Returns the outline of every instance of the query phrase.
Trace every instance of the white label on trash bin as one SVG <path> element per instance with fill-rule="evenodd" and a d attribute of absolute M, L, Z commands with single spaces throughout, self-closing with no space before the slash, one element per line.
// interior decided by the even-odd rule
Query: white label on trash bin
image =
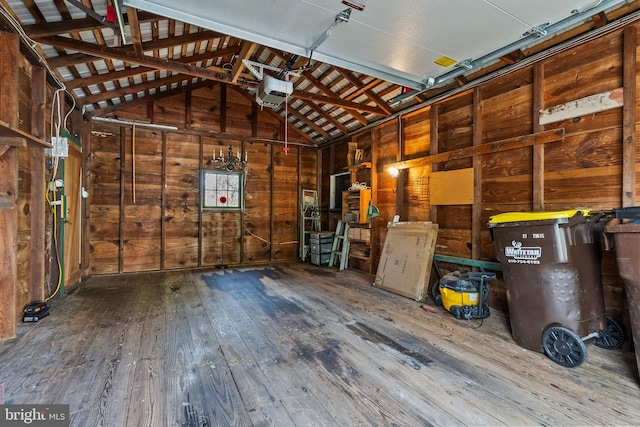
<path fill-rule="evenodd" d="M 526 247 L 522 246 L 522 242 L 518 242 L 514 240 L 512 242 L 512 246 L 505 247 L 505 255 L 508 259 L 508 263 L 525 264 L 540 264 L 539 258 L 541 257 L 542 247 Z"/>

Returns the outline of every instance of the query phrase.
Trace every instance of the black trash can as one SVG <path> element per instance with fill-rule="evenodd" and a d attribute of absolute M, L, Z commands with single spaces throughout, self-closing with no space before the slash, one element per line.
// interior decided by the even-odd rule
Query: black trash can
<path fill-rule="evenodd" d="M 607 247 L 615 249 L 617 262 L 620 275 L 623 280 L 628 302 L 630 321 L 638 369 L 640 372 L 640 206 L 636 207 L 624 208 L 615 211 L 615 218 L 605 225 L 605 233 L 608 242 Z"/>
<path fill-rule="evenodd" d="M 513 341 L 525 348 L 545 353 L 555 362 L 568 367 L 578 366 L 586 360 L 587 354 L 584 341 L 593 338 L 604 340 L 604 347 L 609 347 L 609 340 L 605 337 L 607 330 L 612 329 L 617 334 L 622 334 L 618 324 L 608 325 L 614 321 L 606 316 L 601 278 L 601 240 L 604 224 L 609 218 L 603 213 L 593 213 L 587 210 L 569 210 L 553 212 L 519 212 L 499 214 L 491 217 L 488 225 L 496 247 L 497 257 L 503 268 Z"/>

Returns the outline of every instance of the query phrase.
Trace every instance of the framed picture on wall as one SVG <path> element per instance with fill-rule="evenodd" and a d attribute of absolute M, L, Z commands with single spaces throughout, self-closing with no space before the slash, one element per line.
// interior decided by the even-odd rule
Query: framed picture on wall
<path fill-rule="evenodd" d="M 238 210 L 242 208 L 243 190 L 242 179 L 243 175 L 242 172 L 234 172 L 211 170 L 202 170 L 202 210 Z"/>

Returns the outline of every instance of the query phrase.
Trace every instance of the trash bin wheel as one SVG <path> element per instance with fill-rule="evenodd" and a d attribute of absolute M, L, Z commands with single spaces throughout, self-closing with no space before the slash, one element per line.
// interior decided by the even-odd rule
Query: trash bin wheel
<path fill-rule="evenodd" d="M 586 361 L 587 357 L 587 350 L 585 345 L 579 336 L 572 331 L 564 327 L 554 326 L 545 330 L 542 335 L 542 346 L 545 353 L 549 357 L 555 362 L 566 367 L 577 367 Z"/>
<path fill-rule="evenodd" d="M 439 281 L 437 281 L 432 285 L 431 289 L 431 293 L 433 298 L 436 305 L 442 307 L 443 305 L 442 298 L 439 285 L 440 285 Z"/>
<path fill-rule="evenodd" d="M 615 321 L 612 317 L 608 316 L 606 318 L 606 328 L 602 331 L 600 336 L 596 339 L 594 344 L 598 347 L 606 349 L 618 349 L 622 348 L 624 341 L 624 333 L 622 328 L 617 321 Z"/>

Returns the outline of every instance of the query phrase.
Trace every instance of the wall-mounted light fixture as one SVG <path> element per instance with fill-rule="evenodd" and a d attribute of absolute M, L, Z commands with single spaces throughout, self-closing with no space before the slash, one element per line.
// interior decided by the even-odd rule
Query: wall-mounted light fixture
<path fill-rule="evenodd" d="M 396 178 L 399 176 L 400 170 L 395 167 L 389 167 L 387 170 L 389 174 L 392 178 Z"/>

